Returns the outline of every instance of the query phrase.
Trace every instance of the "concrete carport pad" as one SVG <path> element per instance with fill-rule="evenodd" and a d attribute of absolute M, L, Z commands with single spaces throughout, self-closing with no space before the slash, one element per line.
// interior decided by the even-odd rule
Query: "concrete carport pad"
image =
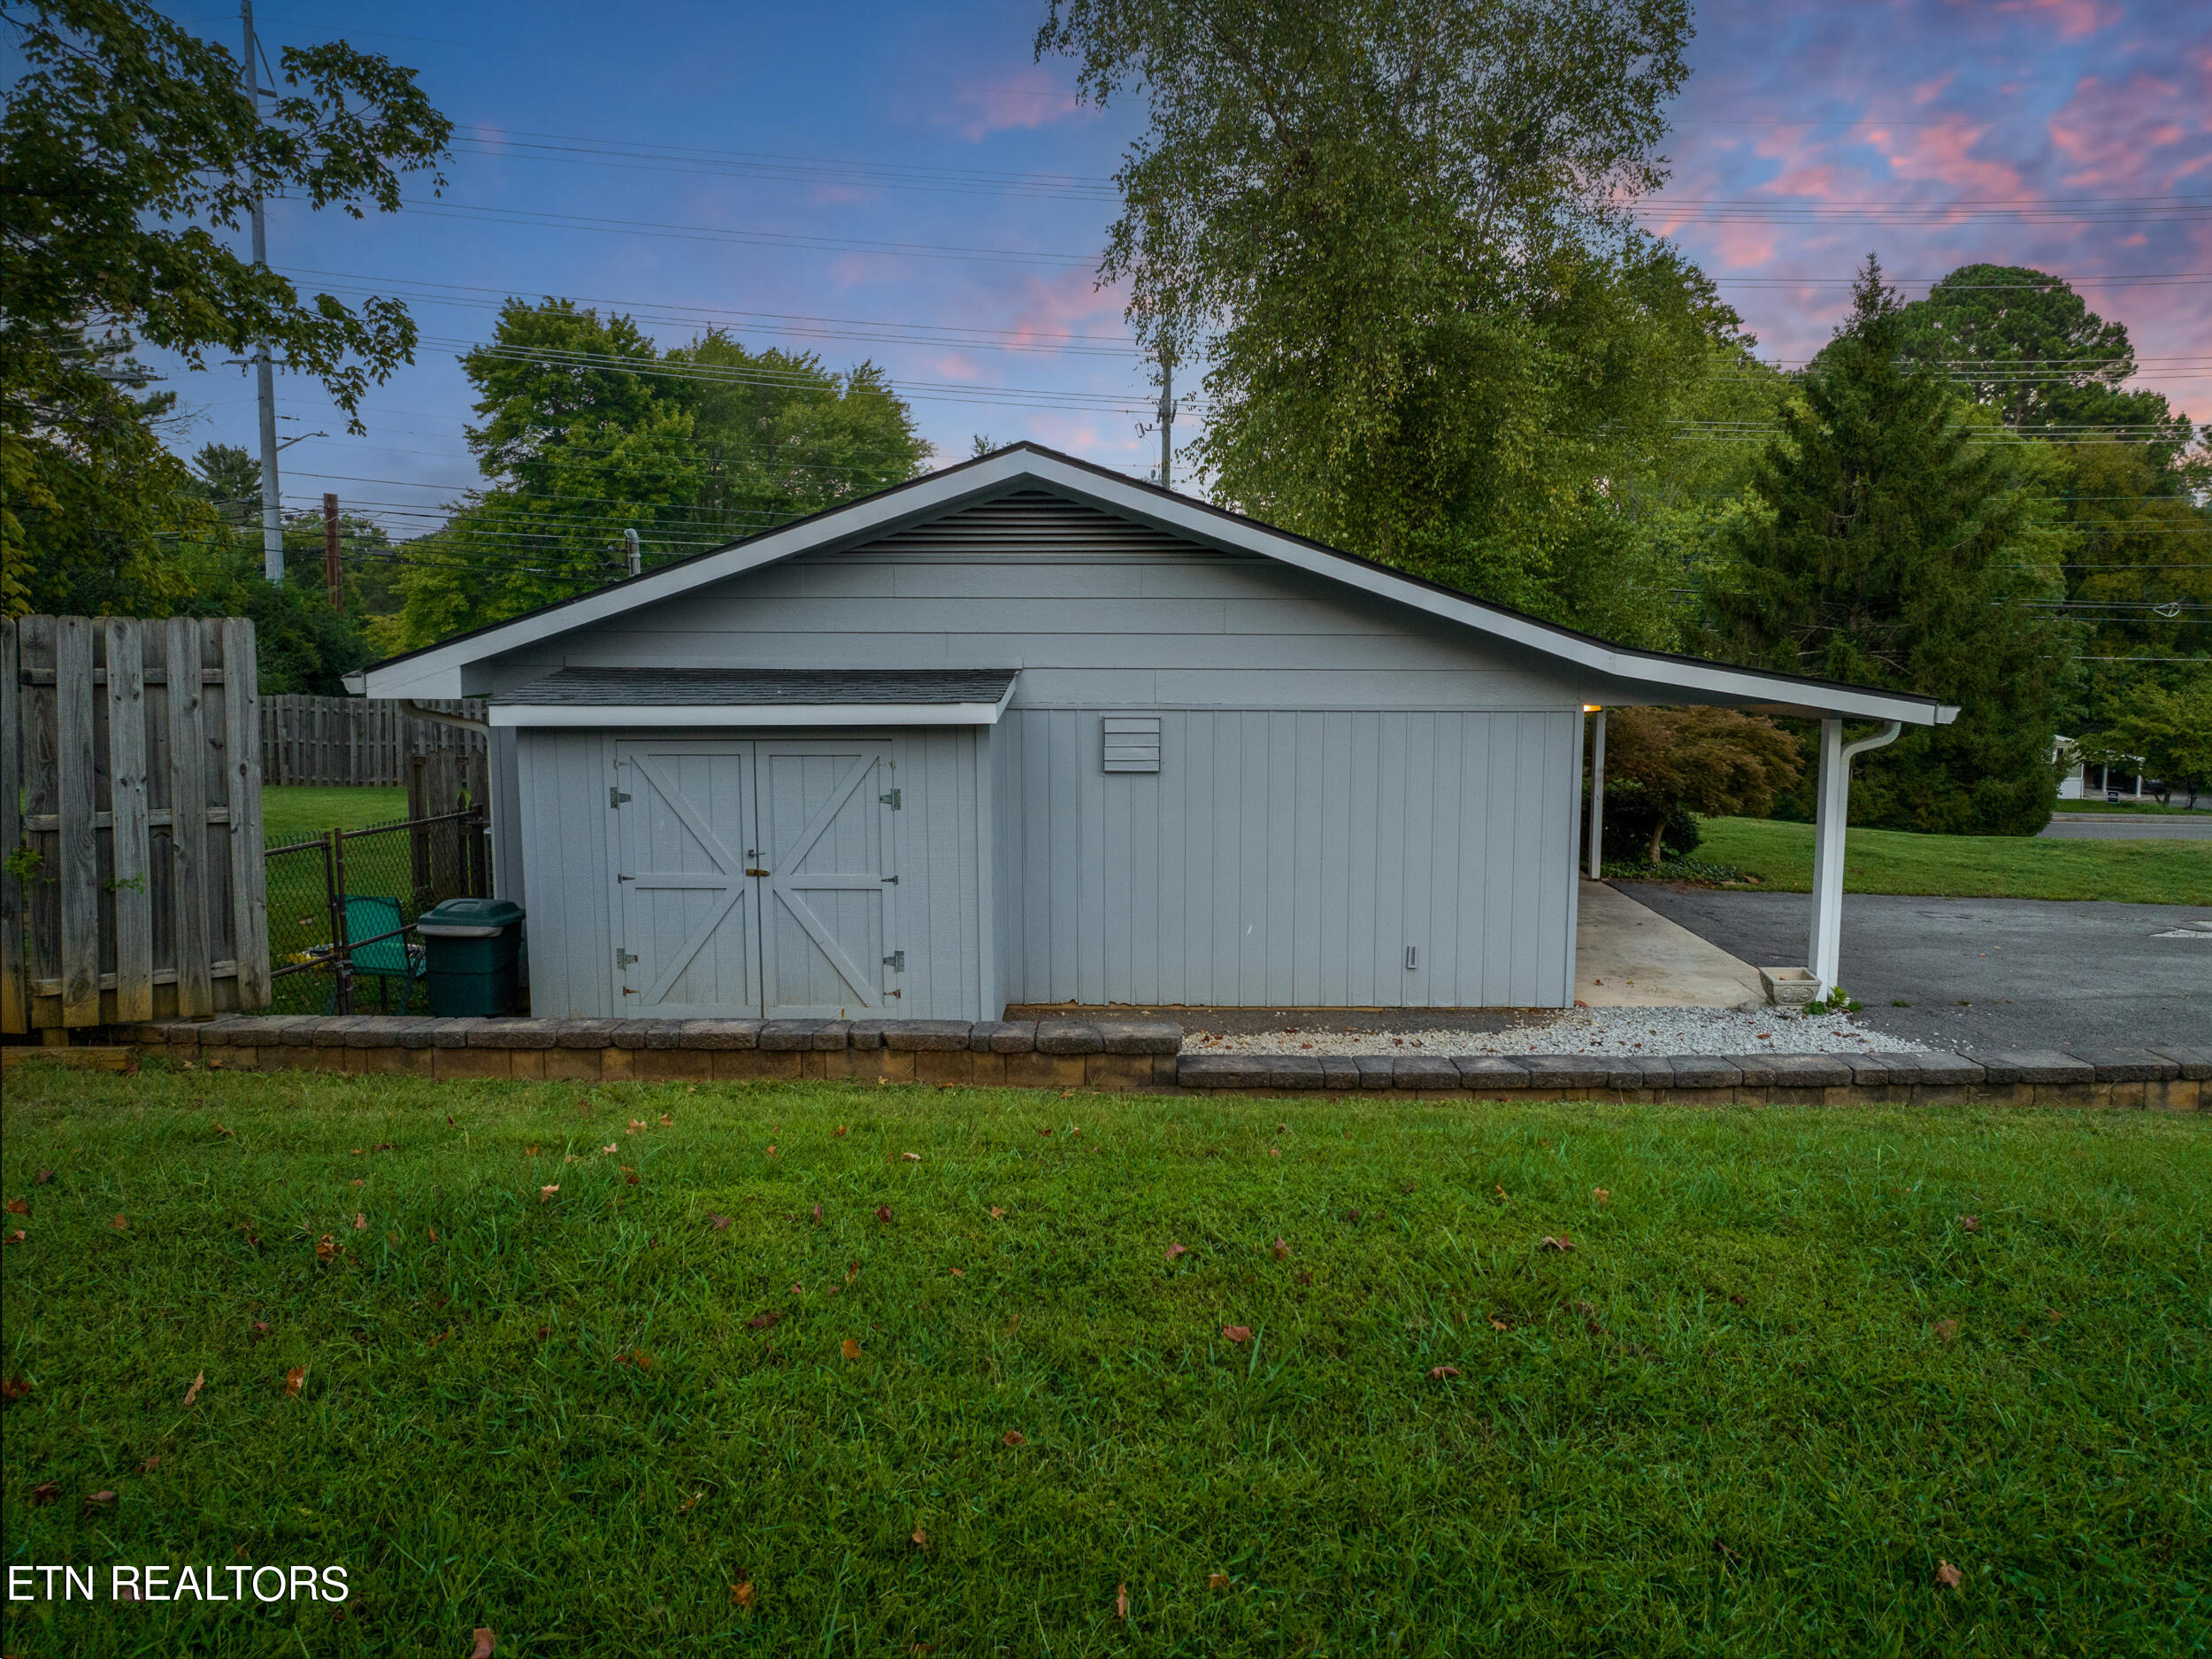
<path fill-rule="evenodd" d="M 1860 1019 L 1878 1030 L 1953 1049 L 2067 1049 L 2207 1044 L 2212 1038 L 2212 910 L 2203 907 L 1846 894 L 1839 980 L 1865 1007 Z M 1623 883 L 1635 899 L 1745 961 L 1770 964 L 1803 961 L 1810 915 L 1809 895 L 1713 890 L 1657 883 Z"/>

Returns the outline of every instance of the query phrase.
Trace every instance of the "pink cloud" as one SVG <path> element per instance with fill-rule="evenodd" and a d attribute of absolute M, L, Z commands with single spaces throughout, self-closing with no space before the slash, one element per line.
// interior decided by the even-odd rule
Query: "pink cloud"
<path fill-rule="evenodd" d="M 1997 197 L 2018 196 L 2024 188 L 2019 170 L 2008 163 L 1979 157 L 1971 153 L 1990 129 L 1989 124 L 1957 120 L 1893 132 L 1883 127 L 1868 130 L 1865 142 L 1885 157 L 1895 177 L 1912 181 L 1932 181 Z"/>
<path fill-rule="evenodd" d="M 980 367 L 973 358 L 964 353 L 951 352 L 930 359 L 929 368 L 947 380 L 978 383 L 983 379 Z"/>
<path fill-rule="evenodd" d="M 2071 40 L 2093 33 L 2117 21 L 2122 14 L 2117 7 L 2101 4 L 2101 0 L 2007 0 L 1991 9 L 1997 13 L 2040 12 L 2054 17 L 2060 25 L 2060 38 Z"/>
<path fill-rule="evenodd" d="M 1075 93 L 1041 65 L 1032 65 L 995 73 L 993 81 L 964 83 L 954 88 L 954 110 L 939 116 L 940 122 L 953 125 L 968 142 L 976 142 L 996 132 L 1039 127 L 1068 120 L 1088 120 L 1097 114 L 1094 106 L 1079 103 Z"/>
<path fill-rule="evenodd" d="M 2212 147 L 2200 142 L 2212 129 L 2212 63 L 2200 66 L 2199 86 L 2185 88 L 2176 80 L 2139 71 L 2116 85 L 2092 75 L 2080 77 L 2066 105 L 2049 119 L 2046 128 L 2052 144 L 2070 166 L 2063 182 L 2078 189 L 2126 185 L 2144 190 L 2191 177 L 2212 161 Z"/>
<path fill-rule="evenodd" d="M 1910 91 L 1911 102 L 1916 105 L 1924 105 L 1932 102 L 1951 85 L 1955 78 L 1955 72 L 1948 72 L 1916 85 Z"/>
<path fill-rule="evenodd" d="M 1028 278 L 1014 308 L 1010 328 L 1021 343 L 1053 344 L 1056 336 L 1071 333 L 1118 334 L 1126 301 L 1120 285 L 1101 288 L 1089 272 L 1075 270 L 1050 278 Z"/>

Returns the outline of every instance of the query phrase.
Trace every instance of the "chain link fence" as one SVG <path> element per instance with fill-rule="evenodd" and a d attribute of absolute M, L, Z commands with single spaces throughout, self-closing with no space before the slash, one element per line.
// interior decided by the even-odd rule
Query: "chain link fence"
<path fill-rule="evenodd" d="M 449 897 L 490 895 L 488 821 L 480 807 L 358 829 L 328 831 L 323 836 L 268 849 L 265 856 L 273 997 L 270 1011 L 280 1013 L 405 1012 L 419 995 L 423 955 L 413 933 L 419 915 Z"/>

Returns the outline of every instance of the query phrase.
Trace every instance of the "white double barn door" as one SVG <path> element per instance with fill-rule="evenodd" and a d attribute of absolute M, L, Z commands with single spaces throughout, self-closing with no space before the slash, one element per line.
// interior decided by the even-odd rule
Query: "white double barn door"
<path fill-rule="evenodd" d="M 617 745 L 618 788 L 631 797 L 621 805 L 613 898 L 620 1010 L 634 1017 L 864 1018 L 896 1010 L 895 971 L 886 944 L 896 879 L 891 819 L 895 802 L 889 744 L 875 741 L 629 740 Z"/>

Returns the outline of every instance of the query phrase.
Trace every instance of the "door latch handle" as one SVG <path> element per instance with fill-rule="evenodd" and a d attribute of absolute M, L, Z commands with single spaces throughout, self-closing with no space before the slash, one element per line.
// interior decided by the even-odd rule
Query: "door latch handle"
<path fill-rule="evenodd" d="M 749 877 L 769 877 L 772 873 L 768 869 L 757 867 L 747 867 L 744 873 Z"/>

